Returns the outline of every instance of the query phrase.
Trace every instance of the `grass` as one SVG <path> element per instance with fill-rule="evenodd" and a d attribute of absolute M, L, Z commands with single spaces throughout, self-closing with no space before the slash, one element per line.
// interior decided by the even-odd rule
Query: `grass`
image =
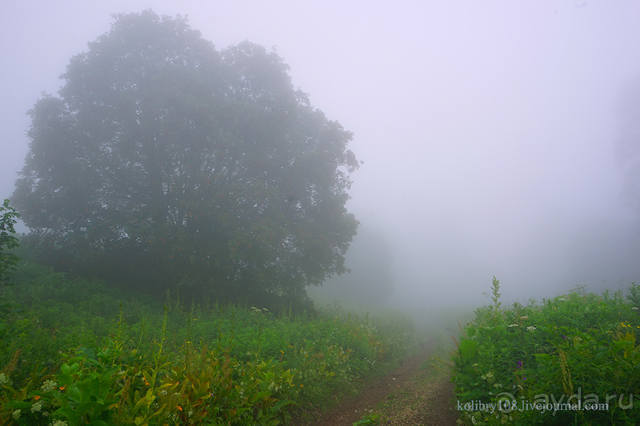
<path fill-rule="evenodd" d="M 465 326 L 456 351 L 454 377 L 461 418 L 466 424 L 630 424 L 640 424 L 640 293 L 640 287 L 633 284 L 626 299 L 620 292 L 597 295 L 578 290 L 562 296 L 526 305 L 516 304 L 504 309 L 499 302 L 499 282 L 495 279 L 493 305 L 476 310 L 476 318 Z"/>
<path fill-rule="evenodd" d="M 32 264 L 22 264 L 14 277 L 15 285 L 2 289 L 0 307 L 0 424 L 239 424 L 281 424 L 303 412 L 322 408 L 335 394 L 352 391 L 358 379 L 385 370 L 404 354 L 413 337 L 411 325 L 405 319 L 381 320 L 334 310 L 294 315 L 289 313 L 275 314 L 261 307 L 220 306 L 209 304 L 186 306 L 171 298 L 165 303 L 104 287 L 103 283 L 71 278 Z"/>

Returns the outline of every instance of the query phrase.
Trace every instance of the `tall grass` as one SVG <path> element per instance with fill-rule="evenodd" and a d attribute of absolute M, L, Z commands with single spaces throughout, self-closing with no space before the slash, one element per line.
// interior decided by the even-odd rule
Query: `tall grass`
<path fill-rule="evenodd" d="M 357 378 L 385 368 L 402 355 L 412 338 L 410 325 L 403 321 L 381 321 L 336 310 L 295 314 L 287 312 L 275 314 L 262 307 L 184 305 L 175 298 L 161 303 L 143 296 L 111 290 L 98 282 L 73 279 L 32 264 L 23 264 L 16 273 L 14 286 L 3 289 L 0 319 L 0 423 L 33 424 L 86 424 L 199 424 L 276 424 L 286 422 L 292 414 L 319 407 L 337 393 L 349 392 Z"/>
<path fill-rule="evenodd" d="M 620 292 L 598 295 L 578 290 L 562 296 L 525 306 L 516 303 L 508 308 L 502 308 L 499 301 L 499 283 L 494 282 L 494 294 L 493 305 L 476 310 L 476 318 L 465 326 L 455 356 L 455 375 L 456 391 L 462 419 L 470 424 L 640 424 L 640 308 L 636 297 L 639 287 L 633 284 L 626 299 Z"/>

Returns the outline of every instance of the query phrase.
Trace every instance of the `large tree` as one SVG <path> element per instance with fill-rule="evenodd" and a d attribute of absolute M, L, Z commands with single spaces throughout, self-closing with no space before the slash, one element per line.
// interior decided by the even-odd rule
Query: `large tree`
<path fill-rule="evenodd" d="M 344 256 L 358 223 L 346 209 L 351 172 L 359 165 L 347 146 L 352 134 L 311 106 L 306 95 L 294 89 L 286 65 L 278 55 L 248 41 L 219 52 L 182 18 L 159 17 L 151 11 L 116 16 L 110 31 L 89 44 L 89 50 L 70 59 L 59 96 L 45 96 L 31 109 L 30 150 L 12 197 L 43 256 L 59 266 L 109 276 L 157 290 L 177 285 L 199 290 L 210 289 L 216 295 L 237 300 L 253 301 L 259 298 L 303 295 L 305 286 L 322 283 L 325 278 L 343 271 Z"/>

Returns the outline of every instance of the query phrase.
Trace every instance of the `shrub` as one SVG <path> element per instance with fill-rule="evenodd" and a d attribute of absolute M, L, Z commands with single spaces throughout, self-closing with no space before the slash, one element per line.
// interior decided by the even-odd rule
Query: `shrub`
<path fill-rule="evenodd" d="M 13 270 L 18 260 L 17 256 L 10 251 L 18 247 L 19 242 L 15 234 L 15 228 L 16 220 L 19 216 L 15 209 L 9 205 L 9 200 L 5 199 L 3 203 L 0 207 L 0 284 L 6 282 L 8 278 L 9 272 Z"/>
<path fill-rule="evenodd" d="M 491 306 L 478 309 L 474 320 L 465 327 L 454 358 L 455 364 L 454 380 L 459 404 L 475 403 L 475 409 L 460 412 L 463 421 L 475 424 L 609 424 L 640 424 L 640 407 L 637 402 L 640 398 L 640 318 L 637 314 L 638 308 L 625 300 L 620 292 L 599 295 L 575 291 L 566 295 L 523 306 L 517 303 L 507 309 L 500 309 L 496 298 Z M 580 403 L 579 409 L 561 405 L 549 410 L 535 403 Z M 608 404 L 595 410 L 586 410 L 586 405 L 595 402 Z M 483 409 L 481 404 L 498 404 L 495 410 Z M 632 300 L 636 290 L 634 285 L 629 295 Z"/>

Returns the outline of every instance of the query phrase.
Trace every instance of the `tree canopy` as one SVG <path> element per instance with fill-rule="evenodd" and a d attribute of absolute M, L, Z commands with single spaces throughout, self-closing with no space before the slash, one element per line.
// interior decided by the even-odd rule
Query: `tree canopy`
<path fill-rule="evenodd" d="M 30 149 L 12 198 L 31 234 L 29 239 L 46 260 L 62 268 L 97 274 L 156 291 L 178 285 L 187 290 L 210 291 L 215 297 L 251 301 L 274 297 L 303 297 L 305 286 L 322 283 L 325 278 L 343 271 L 344 256 L 358 223 L 345 207 L 351 182 L 350 175 L 359 164 L 348 146 L 352 134 L 311 105 L 306 95 L 293 87 L 286 65 L 278 55 L 248 41 L 220 51 L 189 26 L 184 18 L 161 17 L 150 11 L 115 16 L 111 30 L 90 44 L 87 51 L 73 57 L 62 77 L 64 82 L 58 96 L 43 96 L 31 110 Z"/>

